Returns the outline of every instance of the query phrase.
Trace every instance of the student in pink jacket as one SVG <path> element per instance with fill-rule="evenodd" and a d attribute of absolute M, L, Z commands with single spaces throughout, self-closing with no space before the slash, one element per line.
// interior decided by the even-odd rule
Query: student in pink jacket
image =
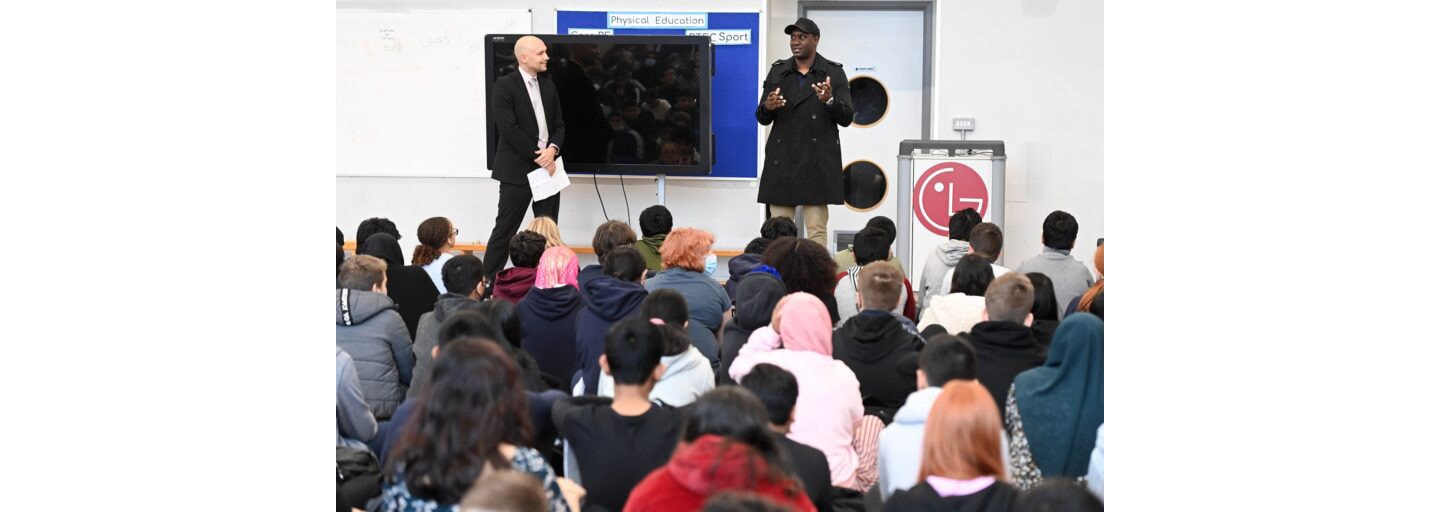
<path fill-rule="evenodd" d="M 820 299 L 808 293 L 797 292 L 785 296 L 777 305 L 770 325 L 756 329 L 739 352 L 730 369 L 730 374 L 737 382 L 757 364 L 770 363 L 790 371 L 799 383 L 799 392 L 789 439 L 823 451 L 830 466 L 832 485 L 853 488 L 859 463 L 853 444 L 856 426 L 864 414 L 858 379 L 844 363 L 833 358 L 831 339 L 832 333 L 829 313 Z"/>

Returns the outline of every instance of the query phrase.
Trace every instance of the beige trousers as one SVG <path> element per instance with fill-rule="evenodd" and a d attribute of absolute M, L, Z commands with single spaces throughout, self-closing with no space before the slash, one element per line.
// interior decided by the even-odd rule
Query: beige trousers
<path fill-rule="evenodd" d="M 798 208 L 803 208 L 804 224 L 802 234 L 807 238 L 818 243 L 829 250 L 828 241 L 828 205 L 822 204 L 820 205 L 802 205 Z M 796 206 L 775 205 L 768 205 L 769 211 L 772 217 L 784 216 L 796 219 Z"/>

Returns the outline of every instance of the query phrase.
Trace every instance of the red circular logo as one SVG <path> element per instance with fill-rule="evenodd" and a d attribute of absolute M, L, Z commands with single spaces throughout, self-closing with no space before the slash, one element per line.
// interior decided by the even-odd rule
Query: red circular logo
<path fill-rule="evenodd" d="M 941 236 L 948 236 L 948 224 L 950 215 L 966 208 L 973 208 L 984 218 L 989 205 L 988 190 L 980 175 L 973 168 L 958 162 L 943 162 L 935 165 L 924 171 L 916 182 L 912 197 L 912 213 L 918 222 L 934 234 Z"/>

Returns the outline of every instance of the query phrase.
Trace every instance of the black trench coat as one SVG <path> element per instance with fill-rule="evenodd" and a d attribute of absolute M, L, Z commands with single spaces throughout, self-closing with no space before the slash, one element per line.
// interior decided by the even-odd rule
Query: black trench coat
<path fill-rule="evenodd" d="M 800 75 L 795 66 L 795 58 L 776 61 L 767 75 L 756 112 L 757 121 L 763 125 L 774 124 L 766 142 L 764 163 L 757 202 L 778 205 L 843 204 L 842 163 L 838 127 L 849 126 L 855 116 L 847 78 L 841 63 L 828 60 L 817 53 L 814 65 L 807 75 Z M 834 104 L 827 106 L 818 99 L 811 85 L 824 83 L 830 77 Z M 787 104 L 772 112 L 764 109 L 765 96 L 778 87 Z"/>

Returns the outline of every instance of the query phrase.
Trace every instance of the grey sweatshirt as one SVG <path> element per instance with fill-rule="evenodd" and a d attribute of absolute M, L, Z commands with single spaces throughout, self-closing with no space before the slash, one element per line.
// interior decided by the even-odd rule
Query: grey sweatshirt
<path fill-rule="evenodd" d="M 337 417 L 336 430 L 336 445 L 358 448 L 366 448 L 365 442 L 374 437 L 377 432 L 378 424 L 365 401 L 357 373 L 352 358 L 340 347 L 336 345 L 336 413 Z"/>
<path fill-rule="evenodd" d="M 917 319 L 934 296 L 943 295 L 949 293 L 949 283 L 944 282 L 944 277 L 948 270 L 952 269 L 969 250 L 969 241 L 951 239 L 942 243 L 927 257 L 916 292 L 920 295 L 919 309 L 917 311 Z"/>
<path fill-rule="evenodd" d="M 1063 317 L 1065 309 L 1074 298 L 1084 294 L 1094 283 L 1093 276 L 1085 265 L 1071 256 L 1068 250 L 1060 250 L 1044 247 L 1041 254 L 1025 260 L 1016 268 L 1016 272 L 1025 273 L 1037 272 L 1046 275 L 1053 283 L 1057 304 L 1057 309 Z"/>

